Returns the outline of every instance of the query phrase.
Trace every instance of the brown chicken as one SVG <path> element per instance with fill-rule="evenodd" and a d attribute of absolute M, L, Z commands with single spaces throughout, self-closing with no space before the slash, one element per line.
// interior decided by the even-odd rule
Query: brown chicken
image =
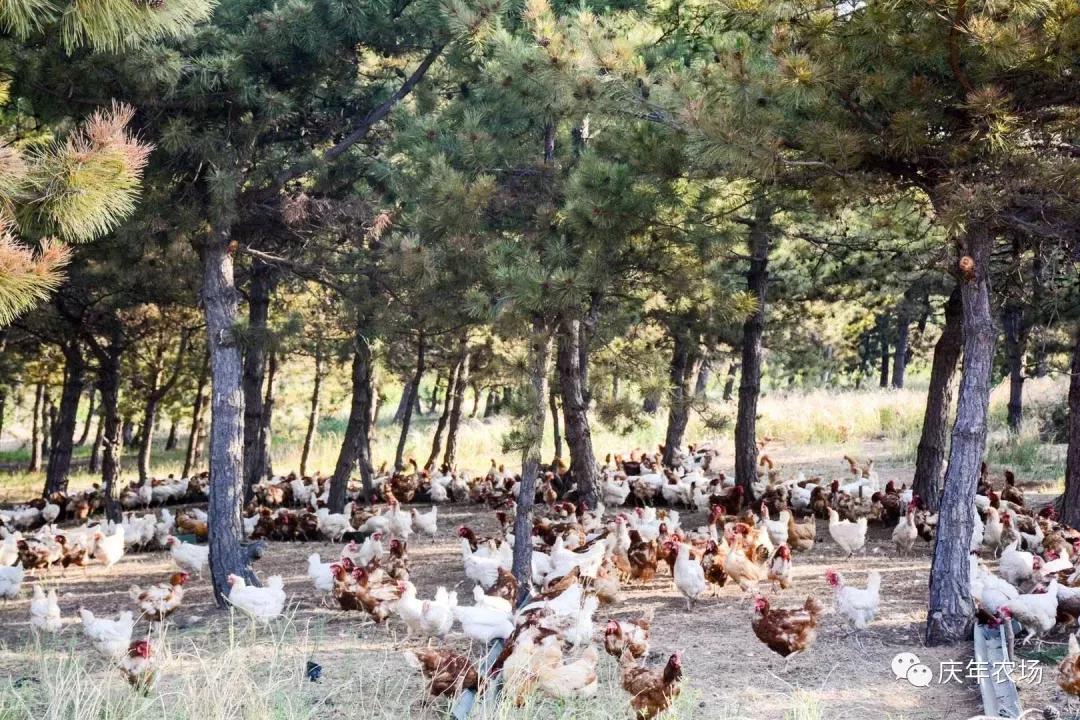
<path fill-rule="evenodd" d="M 480 678 L 476 669 L 469 659 L 448 648 L 433 648 L 406 651 L 404 655 L 407 663 L 412 667 L 421 671 L 428 684 L 428 690 L 432 696 L 438 697 L 459 694 L 463 689 L 478 690 Z"/>
<path fill-rule="evenodd" d="M 498 570 L 497 580 L 494 585 L 486 591 L 486 595 L 495 597 L 499 597 L 509 602 L 512 606 L 516 604 L 518 592 L 518 582 L 511 572 L 501 567 Z"/>
<path fill-rule="evenodd" d="M 206 522 L 200 521 L 184 513 L 178 513 L 175 519 L 175 524 L 180 533 L 195 535 L 198 540 L 205 540 L 208 538 L 208 527 Z"/>
<path fill-rule="evenodd" d="M 184 596 L 184 585 L 189 578 L 189 574 L 185 572 L 175 572 L 170 577 L 168 583 L 162 583 L 148 587 L 144 589 L 136 585 L 130 586 L 129 595 L 135 602 L 142 616 L 153 622 L 161 622 L 178 609 L 182 603 Z"/>
<path fill-rule="evenodd" d="M 1001 499 L 1022 507 L 1024 506 L 1024 495 L 1022 490 L 1016 484 L 1015 474 L 1009 470 L 1004 471 L 1005 479 L 1005 484 L 1000 495 Z"/>
<path fill-rule="evenodd" d="M 652 669 L 637 665 L 631 652 L 627 649 L 619 659 L 622 688 L 631 695 L 631 705 L 635 711 L 637 720 L 650 720 L 668 708 L 681 691 L 682 668 L 681 663 L 681 651 L 672 654 L 662 670 Z"/>
<path fill-rule="evenodd" d="M 381 624 L 391 615 L 393 603 L 397 602 L 401 597 L 401 591 L 398 586 L 398 582 L 380 570 L 370 573 L 363 568 L 356 568 L 353 572 L 353 576 L 359 585 L 356 594 L 361 606 L 377 624 Z"/>
<path fill-rule="evenodd" d="M 331 564 L 331 570 L 334 580 L 332 594 L 343 611 L 360 611 L 362 607 L 358 594 L 360 588 L 359 583 L 351 573 L 355 569 L 346 557 L 342 562 Z"/>
<path fill-rule="evenodd" d="M 718 589 L 726 584 L 727 578 L 724 563 L 727 552 L 726 543 L 723 552 L 715 540 L 709 540 L 702 556 L 701 563 L 706 580 L 713 590 L 714 595 L 718 594 Z"/>
<path fill-rule="evenodd" d="M 1070 634 L 1068 642 L 1068 652 L 1059 665 L 1058 686 L 1067 693 L 1074 696 L 1080 696 L 1080 646 L 1075 635 Z"/>
<path fill-rule="evenodd" d="M 800 522 L 796 522 L 792 513 L 789 513 L 788 520 L 788 542 L 792 549 L 799 551 L 809 551 L 813 547 L 816 537 L 816 522 L 815 517 L 811 516 Z"/>
<path fill-rule="evenodd" d="M 784 657 L 804 651 L 816 640 L 816 626 L 818 617 L 823 610 L 821 603 L 809 596 L 801 608 L 793 609 L 774 610 L 770 608 L 768 600 L 758 595 L 755 600 L 752 628 L 756 636 L 773 651 Z"/>
<path fill-rule="evenodd" d="M 88 552 L 86 547 L 81 544 L 73 547 L 68 545 L 66 536 L 62 535 L 56 535 L 55 540 L 62 548 L 61 564 L 64 569 L 73 566 L 81 567 L 85 569 L 86 562 L 88 558 Z"/>
<path fill-rule="evenodd" d="M 630 565 L 630 579 L 648 582 L 654 579 L 656 574 L 658 559 L 657 545 L 655 541 L 645 542 L 637 530 L 631 530 L 629 534 L 630 538 L 630 547 L 627 553 L 627 558 Z"/>
<path fill-rule="evenodd" d="M 637 619 L 630 621 L 624 621 L 613 619 L 609 620 L 604 632 L 604 647 L 606 652 L 613 657 L 620 658 L 624 652 L 629 652 L 636 660 L 645 657 L 649 648 L 649 637 L 653 611 L 649 611 Z"/>
<path fill-rule="evenodd" d="M 145 695 L 151 690 L 156 682 L 159 663 L 158 657 L 154 648 L 147 639 L 133 641 L 130 645 L 126 655 L 119 659 L 117 665 L 134 689 Z"/>

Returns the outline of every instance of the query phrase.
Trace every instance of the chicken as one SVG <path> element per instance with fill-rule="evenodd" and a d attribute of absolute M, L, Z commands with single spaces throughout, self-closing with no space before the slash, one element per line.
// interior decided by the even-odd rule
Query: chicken
<path fill-rule="evenodd" d="M 95 648 L 108 658 L 118 660 L 126 654 L 131 643 L 131 639 L 134 626 L 134 617 L 132 611 L 125 611 L 119 614 L 116 620 L 95 617 L 91 611 L 81 607 L 79 611 L 81 617 L 84 635 L 93 641 Z"/>
<path fill-rule="evenodd" d="M 998 554 L 1003 533 L 1003 524 L 998 510 L 993 507 L 988 507 L 986 511 L 987 516 L 983 528 L 983 537 L 982 544 L 985 549 L 994 555 Z"/>
<path fill-rule="evenodd" d="M 118 659 L 117 666 L 125 676 L 130 684 L 138 691 L 145 694 L 152 689 L 156 681 L 160 661 L 156 650 L 148 640 L 142 639 L 130 643 L 125 654 Z"/>
<path fill-rule="evenodd" d="M 36 631 L 42 631 L 50 633 L 55 633 L 60 631 L 62 627 L 62 621 L 61 612 L 57 602 L 57 594 L 55 589 L 49 589 L 47 596 L 40 584 L 34 586 L 33 596 L 30 603 L 30 625 Z"/>
<path fill-rule="evenodd" d="M 577 660 L 564 663 L 561 643 L 557 637 L 549 636 L 542 641 L 537 660 L 537 689 L 555 699 L 568 699 L 576 697 L 591 697 L 596 694 L 598 687 L 598 679 L 596 668 L 600 655 L 594 646 L 588 646 Z"/>
<path fill-rule="evenodd" d="M 486 644 L 495 639 L 505 639 L 513 632 L 514 626 L 512 614 L 507 603 L 505 608 L 493 607 L 487 604 L 483 605 L 465 606 L 458 605 L 452 609 L 453 616 L 460 623 L 463 633 L 470 638 Z M 497 600 L 495 597 L 489 600 Z"/>
<path fill-rule="evenodd" d="M 630 546 L 626 556 L 630 567 L 630 578 L 647 582 L 655 578 L 658 560 L 658 550 L 656 541 L 644 541 L 637 530 L 629 530 Z"/>
<path fill-rule="evenodd" d="M 400 592 L 397 581 L 378 568 L 370 573 L 364 568 L 354 568 L 353 576 L 357 583 L 356 597 L 363 610 L 378 624 L 384 622 L 392 613 L 396 604 L 400 599 Z"/>
<path fill-rule="evenodd" d="M 707 543 L 701 561 L 705 578 L 709 583 L 713 590 L 714 595 L 718 594 L 718 589 L 726 584 L 727 578 L 724 563 L 729 549 L 725 544 L 723 548 L 714 540 L 710 539 Z"/>
<path fill-rule="evenodd" d="M 1058 602 L 1057 591 L 1057 582 L 1055 578 L 1046 586 L 1037 587 L 1033 593 L 1018 595 L 1000 608 L 998 613 L 1005 618 L 1015 618 L 1028 633 L 1027 642 L 1034 638 L 1040 638 L 1044 634 L 1050 631 L 1056 624 Z"/>
<path fill-rule="evenodd" d="M 824 611 L 821 605 L 815 598 L 808 597 L 801 608 L 776 610 L 771 609 L 768 600 L 758 595 L 755 599 L 752 627 L 755 636 L 769 648 L 783 657 L 804 651 L 815 641 L 817 633 L 816 627 L 819 615 Z"/>
<path fill-rule="evenodd" d="M 1006 581 L 1017 587 L 1032 579 L 1035 573 L 1041 570 L 1041 558 L 1029 552 L 1018 550 L 1019 540 L 1014 540 L 1002 551 L 998 570 L 998 574 Z"/>
<path fill-rule="evenodd" d="M 268 578 L 264 587 L 248 586 L 242 577 L 230 574 L 227 579 L 230 586 L 229 594 L 225 597 L 229 603 L 255 620 L 266 623 L 280 616 L 284 608 L 286 599 L 281 576 L 275 575 Z"/>
<path fill-rule="evenodd" d="M 874 619 L 880 602 L 880 587 L 881 577 L 879 572 L 875 571 L 870 572 L 868 576 L 867 587 L 862 589 L 846 585 L 842 575 L 831 568 L 826 574 L 826 581 L 834 590 L 836 602 L 836 612 L 841 615 L 857 630 L 865 629 Z"/>
<path fill-rule="evenodd" d="M 788 521 L 791 516 L 790 510 L 781 510 L 776 521 L 771 519 L 768 506 L 763 502 L 760 509 L 762 520 L 771 542 L 775 546 L 788 542 Z"/>
<path fill-rule="evenodd" d="M 765 564 L 769 555 L 749 545 L 749 541 L 742 535 L 737 534 L 732 536 L 730 543 L 730 548 L 724 560 L 724 569 L 729 579 L 733 580 L 745 591 L 749 591 L 768 576 L 768 569 Z"/>
<path fill-rule="evenodd" d="M 350 542 L 342 549 L 340 558 L 348 558 L 356 567 L 365 567 L 374 560 L 381 560 L 385 555 L 385 549 L 381 541 L 383 537 L 382 532 L 375 532 L 364 540 L 362 544 L 358 545 L 354 542 Z"/>
<path fill-rule="evenodd" d="M 511 603 L 516 603 L 518 598 L 518 582 L 510 571 L 500 567 L 498 572 L 498 576 L 495 584 L 486 590 L 486 594 L 502 598 Z"/>
<path fill-rule="evenodd" d="M 536 641 L 541 631 L 536 627 L 522 626 L 507 641 L 510 646 L 502 665 L 501 678 L 503 682 L 502 694 L 511 699 L 515 707 L 523 707 L 527 696 L 534 687 L 538 679 L 539 664 L 544 659 L 539 652 L 539 646 Z"/>
<path fill-rule="evenodd" d="M 322 563 L 319 553 L 314 553 L 308 556 L 307 575 L 313 582 L 315 589 L 325 593 L 333 591 L 334 583 L 334 577 L 331 571 L 333 563 Z"/>
<path fill-rule="evenodd" d="M 624 651 L 628 651 L 636 660 L 647 656 L 649 645 L 649 636 L 653 613 L 651 609 L 644 616 L 632 621 L 609 620 L 604 632 L 604 647 L 606 652 L 613 657 L 620 658 Z"/>
<path fill-rule="evenodd" d="M 498 579 L 498 573 L 501 563 L 499 557 L 484 557 L 473 551 L 467 539 L 461 538 L 461 549 L 466 577 L 478 583 L 486 590 L 492 587 Z M 503 544 L 508 546 L 508 542 Z"/>
<path fill-rule="evenodd" d="M 201 575 L 208 565 L 209 555 L 209 546 L 196 545 L 182 542 L 177 537 L 169 535 L 165 541 L 165 546 L 169 549 L 172 560 L 181 570 L 197 575 Z"/>
<path fill-rule="evenodd" d="M 430 537 L 433 544 L 435 542 L 437 533 L 437 507 L 433 507 L 426 513 L 419 513 L 414 507 L 410 512 L 412 520 L 418 531 Z"/>
<path fill-rule="evenodd" d="M 136 585 L 130 586 L 129 595 L 135 602 L 142 616 L 153 622 L 161 622 L 181 606 L 184 595 L 184 585 L 189 578 L 189 574 L 185 572 L 179 572 L 171 575 L 168 583 L 162 583 L 143 589 Z"/>
<path fill-rule="evenodd" d="M 1025 504 L 1023 491 L 1017 486 L 1015 476 L 1012 471 L 1007 470 L 1004 472 L 1005 480 L 1005 484 L 1000 495 L 1003 501 L 1009 502 L 1022 508 Z"/>
<path fill-rule="evenodd" d="M 118 562 L 124 554 L 125 547 L 124 542 L 125 533 L 124 526 L 120 525 L 115 528 L 114 534 L 106 536 L 102 531 L 97 531 L 92 536 L 95 542 L 94 549 L 94 557 L 107 567 L 110 567 Z"/>
<path fill-rule="evenodd" d="M 1068 641 L 1068 649 L 1067 654 L 1058 665 L 1058 686 L 1067 693 L 1074 696 L 1080 696 L 1080 645 L 1075 634 L 1070 634 Z"/>
<path fill-rule="evenodd" d="M 782 589 L 788 589 L 791 585 L 791 555 L 789 547 L 785 544 L 781 544 L 775 551 L 769 562 L 768 575 L 768 579 L 777 585 Z"/>
<path fill-rule="evenodd" d="M 677 555 L 673 573 L 676 586 L 679 591 L 686 598 L 688 611 L 692 608 L 693 602 L 709 588 L 709 584 L 706 580 L 703 569 L 700 563 L 692 559 L 690 553 L 691 548 L 689 544 L 676 541 Z"/>
<path fill-rule="evenodd" d="M 412 533 L 412 516 L 408 513 L 402 511 L 399 504 L 396 500 L 392 500 L 389 504 L 389 509 L 385 515 L 388 521 L 388 529 L 392 536 L 399 538 L 406 541 Z"/>
<path fill-rule="evenodd" d="M 411 582 L 403 581 L 397 584 L 402 596 L 395 605 L 395 611 L 405 622 L 408 634 L 416 634 L 427 637 L 443 637 L 450 631 L 454 618 L 452 610 L 457 604 L 457 593 L 447 593 L 446 588 L 441 586 L 437 590 L 433 600 L 419 600 L 416 588 Z"/>
<path fill-rule="evenodd" d="M 816 519 L 812 516 L 801 522 L 796 522 L 793 514 L 789 513 L 788 518 L 787 534 L 789 545 L 792 549 L 802 552 L 809 551 L 813 547 L 816 536 Z"/>
<path fill-rule="evenodd" d="M 320 533 L 325 537 L 331 540 L 336 541 L 340 540 L 342 536 L 348 533 L 355 531 L 351 524 L 351 508 L 347 505 L 344 513 L 331 513 L 329 508 L 321 508 L 317 510 L 316 515 L 318 519 L 318 528 Z"/>
<path fill-rule="evenodd" d="M 896 546 L 898 554 L 910 553 L 918 536 L 918 531 L 914 520 L 915 508 L 915 504 L 909 504 L 906 514 L 898 523 L 892 533 L 892 538 Z"/>
<path fill-rule="evenodd" d="M 631 697 L 631 704 L 636 714 L 636 720 L 650 720 L 666 710 L 680 693 L 682 676 L 681 651 L 673 653 L 661 671 L 637 665 L 628 649 L 619 660 L 620 670 L 621 686 Z"/>
<path fill-rule="evenodd" d="M 847 554 L 849 558 L 866 545 L 867 517 L 861 517 L 855 523 L 845 519 L 841 521 L 836 510 L 829 508 L 829 531 L 832 538 Z"/>
<path fill-rule="evenodd" d="M 8 600 L 17 598 L 23 581 L 25 569 L 21 566 L 6 567 L 0 568 L 0 599 L 4 599 L 5 604 Z"/>
<path fill-rule="evenodd" d="M 429 694 L 436 697 L 459 694 L 463 689 L 479 690 L 480 677 L 475 667 L 468 658 L 448 648 L 432 648 L 428 649 L 405 651 L 404 655 L 406 662 L 409 666 L 421 671 L 427 682 Z"/>

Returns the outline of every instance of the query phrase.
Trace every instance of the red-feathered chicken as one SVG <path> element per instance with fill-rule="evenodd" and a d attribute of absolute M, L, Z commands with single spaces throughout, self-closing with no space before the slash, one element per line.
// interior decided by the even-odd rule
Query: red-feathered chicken
<path fill-rule="evenodd" d="M 434 648 L 405 651 L 405 660 L 410 666 L 420 670 L 427 681 L 429 692 L 435 697 L 458 694 L 463 689 L 479 690 L 479 676 L 475 667 L 467 658 L 448 648 Z"/>
<path fill-rule="evenodd" d="M 656 575 L 658 556 L 656 541 L 644 541 L 637 530 L 631 530 L 629 534 L 630 538 L 630 547 L 627 553 L 627 557 L 630 567 L 630 578 L 647 582 L 651 581 Z"/>
<path fill-rule="evenodd" d="M 663 670 L 651 669 L 637 665 L 628 649 L 620 659 L 620 675 L 623 689 L 630 694 L 632 707 L 635 711 L 637 720 L 650 720 L 666 710 L 681 691 L 682 668 L 681 663 L 681 650 L 671 655 Z"/>
<path fill-rule="evenodd" d="M 804 651 L 816 640 L 816 626 L 818 618 L 823 609 L 820 602 L 809 596 L 801 608 L 777 610 L 771 609 L 768 600 L 758 595 L 755 600 L 752 628 L 756 636 L 773 651 L 784 657 Z"/>
<path fill-rule="evenodd" d="M 613 657 L 621 658 L 623 653 L 627 651 L 636 659 L 645 657 L 649 648 L 649 636 L 653 613 L 651 609 L 644 615 L 637 619 L 631 621 L 609 620 L 604 632 L 604 647 L 606 652 Z"/>
<path fill-rule="evenodd" d="M 129 595 L 135 602 L 141 614 L 149 620 L 155 622 L 161 622 L 178 609 L 182 603 L 184 596 L 184 585 L 189 578 L 189 574 L 185 572 L 178 572 L 171 575 L 168 582 L 155 585 L 143 589 L 136 585 L 130 586 Z"/>

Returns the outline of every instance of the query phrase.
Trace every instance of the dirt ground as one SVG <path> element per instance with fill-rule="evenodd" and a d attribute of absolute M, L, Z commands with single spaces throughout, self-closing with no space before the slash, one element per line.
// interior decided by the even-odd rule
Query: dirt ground
<path fill-rule="evenodd" d="M 652 662 L 661 662 L 674 649 L 683 649 L 687 688 L 698 694 L 693 717 L 782 720 L 802 696 L 820 701 L 820 714 L 787 717 L 869 720 L 948 720 L 979 715 L 982 706 L 974 680 L 938 684 L 939 666 L 945 662 L 968 663 L 972 645 L 926 649 L 921 640 L 931 547 L 920 540 L 911 556 L 898 558 L 891 542 L 891 528 L 871 528 L 865 555 L 846 561 L 829 537 L 826 523 L 818 520 L 818 542 L 810 553 L 794 555 L 792 589 L 766 591 L 774 607 L 797 606 L 810 594 L 822 599 L 828 609 L 815 644 L 809 651 L 786 662 L 757 641 L 750 627 L 751 599 L 730 585 L 689 612 L 665 570 L 654 583 L 625 587 L 625 601 L 616 607 L 603 607 L 597 615 L 598 625 L 609 616 L 633 616 L 653 607 Z M 379 628 L 327 606 L 306 577 L 306 556 L 318 551 L 324 560 L 337 555 L 340 546 L 330 543 L 273 544 L 255 567 L 260 575 L 282 574 L 297 623 L 317 626 L 324 639 L 313 652 L 329 676 L 350 671 L 327 659 L 369 653 L 373 661 L 399 663 L 403 626 L 395 620 Z M 80 605 L 106 615 L 132 606 L 126 593 L 129 586 L 163 581 L 172 567 L 167 553 L 130 554 L 110 570 L 92 565 L 85 574 L 77 570 L 44 579 L 59 589 L 61 609 L 68 624 L 64 636 L 78 636 L 77 610 Z M 493 514 L 476 506 L 441 506 L 437 543 L 415 537 L 409 548 L 413 579 L 422 597 L 430 596 L 438 584 L 456 587 L 467 605 L 472 583 L 466 584 L 454 530 L 465 522 L 482 534 L 495 530 Z M 829 567 L 840 569 L 848 583 L 863 585 L 870 569 L 883 573 L 881 612 L 868 630 L 854 635 L 832 611 L 832 593 L 823 578 Z M 213 606 L 208 580 L 193 578 L 182 609 L 174 617 L 173 638 L 211 637 L 228 617 Z M 0 641 L 8 647 L 0 668 L 8 670 L 13 651 L 28 642 L 28 586 L 21 597 L 0 609 Z M 1065 698 L 1055 685 L 1056 668 L 1044 664 L 1041 685 L 1018 684 L 1025 707 L 1065 706 Z M 934 671 L 934 683 L 922 689 L 894 677 L 889 667 L 893 657 L 900 652 L 913 652 Z M 684 515 L 684 527 L 695 527 L 703 522 L 702 516 Z"/>

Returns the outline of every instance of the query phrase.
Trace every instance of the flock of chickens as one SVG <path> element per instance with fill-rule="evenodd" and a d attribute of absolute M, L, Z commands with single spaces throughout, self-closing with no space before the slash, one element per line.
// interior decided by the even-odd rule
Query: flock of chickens
<path fill-rule="evenodd" d="M 344 543 L 338 557 L 325 563 L 317 552 L 307 558 L 307 574 L 320 597 L 381 624 L 397 617 L 410 637 L 428 641 L 405 652 L 406 661 L 421 672 L 432 696 L 451 696 L 498 682 L 509 701 L 519 706 L 534 692 L 557 698 L 589 697 L 597 692 L 599 647 L 617 659 L 622 686 L 637 717 L 642 720 L 662 714 L 681 692 L 682 654 L 675 651 L 663 665 L 647 665 L 652 616 L 596 621 L 599 608 L 620 603 L 623 588 L 669 576 L 688 607 L 729 584 L 753 598 L 752 631 L 760 641 L 783 658 L 806 651 L 815 641 L 824 604 L 812 596 L 798 607 L 774 608 L 763 589 L 792 587 L 792 553 L 809 551 L 817 541 L 818 519 L 826 520 L 830 539 L 849 557 L 864 549 L 869 524 L 891 527 L 897 554 L 908 554 L 918 539 L 932 540 L 937 519 L 910 490 L 880 481 L 872 465 L 847 458 L 849 477 L 830 481 L 802 476 L 784 480 L 764 453 L 752 508 L 744 491 L 715 468 L 716 452 L 707 445 L 683 453 L 676 468 L 663 468 L 658 457 L 638 452 L 606 458 L 598 491 L 601 503 L 591 511 L 580 501 L 571 474 L 553 466 L 539 482 L 530 543 L 532 549 L 527 588 L 511 572 L 516 541 L 512 533 L 519 479 L 495 464 L 482 476 L 413 470 L 380 476 L 376 484 L 380 504 L 358 504 L 359 487 L 343 514 L 325 508 L 329 488 L 322 476 L 274 478 L 257 486 L 243 522 L 250 538 L 284 541 L 325 540 Z M 38 501 L 0 514 L 0 598 L 16 598 L 26 572 L 114 564 L 128 551 L 166 550 L 179 570 L 159 585 L 129 588 L 132 608 L 106 619 L 80 608 L 83 633 L 141 691 L 152 687 L 161 662 L 150 636 L 135 637 L 136 622 L 163 623 L 183 604 L 186 582 L 207 569 L 208 548 L 176 536 L 206 537 L 207 517 L 199 508 L 136 515 L 135 508 L 194 499 L 206 491 L 204 478 L 158 480 L 124 489 L 119 501 L 128 511 L 122 524 L 91 524 L 88 513 L 101 504 L 93 492 Z M 1032 512 L 1009 471 L 998 494 L 985 468 L 974 510 L 970 585 L 983 622 L 993 625 L 1016 620 L 1031 640 L 1080 615 L 1080 571 L 1074 573 L 1071 558 L 1080 547 L 1080 534 L 1055 522 L 1053 508 Z M 457 529 L 465 578 L 472 582 L 472 605 L 459 604 L 456 590 L 440 586 L 424 597 L 410 579 L 409 543 L 416 535 L 437 538 L 439 504 L 450 501 L 484 504 L 493 512 L 500 531 L 483 538 L 467 525 Z M 856 587 L 831 568 L 824 578 L 834 592 L 835 612 L 857 632 L 872 624 L 880 603 L 880 574 L 871 571 L 865 587 Z M 257 586 L 230 575 L 227 601 L 257 622 L 268 622 L 282 615 L 288 602 L 281 576 L 273 575 Z M 55 592 L 35 582 L 29 620 L 35 632 L 56 633 L 64 626 Z M 494 661 L 477 666 L 470 653 L 432 642 L 454 635 L 455 628 L 473 643 L 503 642 Z M 1061 665 L 1061 687 L 1080 690 L 1080 652 L 1072 652 Z M 681 512 L 706 512 L 704 526 L 682 527 Z M 979 552 L 1000 558 L 996 575 L 980 562 Z M 402 502 L 432 503 L 429 510 L 403 509 Z M 64 519 L 82 524 L 60 528 Z"/>

